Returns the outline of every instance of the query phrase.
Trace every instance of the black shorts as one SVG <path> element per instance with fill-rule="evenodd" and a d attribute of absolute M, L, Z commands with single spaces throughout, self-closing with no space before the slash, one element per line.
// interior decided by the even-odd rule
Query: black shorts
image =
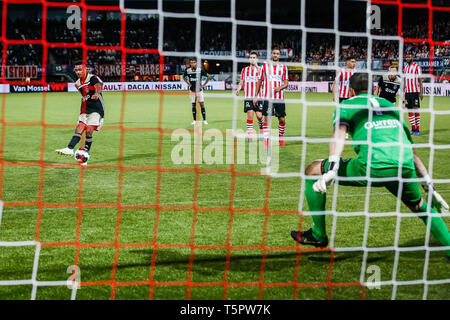
<path fill-rule="evenodd" d="M 244 113 L 245 113 L 252 110 L 256 112 L 262 112 L 263 110 L 263 101 L 259 99 L 256 106 L 253 105 L 253 100 L 247 99 L 245 100 L 244 101 Z"/>
<path fill-rule="evenodd" d="M 415 93 L 405 93 L 405 107 L 408 109 L 416 108 L 420 108 L 420 104 L 419 93 L 417 92 L 413 92 Z"/>
<path fill-rule="evenodd" d="M 343 98 L 340 97 L 339 99 L 339 103 L 341 103 L 341 102 L 346 100 L 350 98 L 345 98 L 341 97 Z"/>
<path fill-rule="evenodd" d="M 285 103 L 283 102 L 269 102 L 268 100 L 264 100 L 262 114 L 264 116 L 268 116 L 269 112 L 269 106 L 271 103 L 273 108 L 272 115 L 277 117 L 279 117 L 278 118 L 287 116 L 286 115 L 285 107 Z"/>

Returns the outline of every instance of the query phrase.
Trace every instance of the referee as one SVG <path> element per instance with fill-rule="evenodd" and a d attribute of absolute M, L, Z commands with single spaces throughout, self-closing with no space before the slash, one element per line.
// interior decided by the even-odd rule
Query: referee
<path fill-rule="evenodd" d="M 391 102 L 395 104 L 396 102 L 396 96 L 401 84 L 400 77 L 396 74 L 398 69 L 394 66 L 389 66 L 389 73 L 386 75 L 380 76 L 377 87 L 376 88 L 375 95 L 379 96 L 380 98 L 384 98 Z"/>

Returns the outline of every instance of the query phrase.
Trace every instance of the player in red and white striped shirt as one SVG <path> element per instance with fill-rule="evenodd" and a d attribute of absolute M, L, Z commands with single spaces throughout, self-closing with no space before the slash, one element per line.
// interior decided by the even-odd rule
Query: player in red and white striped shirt
<path fill-rule="evenodd" d="M 257 96 L 260 99 L 255 107 L 253 104 L 253 97 L 255 97 L 257 83 L 260 77 L 261 69 L 258 65 L 258 54 L 255 52 L 251 52 L 249 56 L 250 65 L 242 69 L 241 78 L 235 93 L 238 96 L 241 89 L 244 88 L 244 93 L 245 97 L 244 104 L 244 112 L 247 113 L 247 126 L 248 142 L 252 141 L 253 131 L 253 124 L 254 114 L 255 112 L 258 121 L 260 132 L 263 128 L 263 121 L 262 112 L 263 104 L 262 102 L 263 92 L 261 89 Z"/>
<path fill-rule="evenodd" d="M 333 95 L 333 101 L 336 101 L 336 88 L 338 83 L 339 93 L 339 102 L 341 102 L 349 98 L 350 98 L 350 78 L 355 72 L 356 61 L 354 57 L 348 56 L 346 59 L 346 68 L 341 69 L 335 79 L 333 83 L 332 89 Z"/>
<path fill-rule="evenodd" d="M 276 47 L 272 49 L 272 61 L 268 62 L 263 65 L 261 74 L 257 86 L 256 93 L 259 93 L 261 88 L 263 89 L 264 101 L 263 105 L 264 127 L 265 147 L 268 147 L 268 139 L 270 131 L 270 128 L 268 120 L 268 116 L 273 114 L 279 119 L 279 140 L 280 146 L 285 146 L 285 142 L 283 138 L 286 126 L 285 117 L 286 116 L 284 98 L 284 91 L 288 86 L 288 72 L 287 67 L 280 62 L 280 49 Z M 256 106 L 257 100 L 256 95 L 252 103 Z"/>
<path fill-rule="evenodd" d="M 414 109 L 418 110 L 420 107 L 420 103 L 419 99 L 422 100 L 423 98 L 423 86 L 421 77 L 422 73 L 421 67 L 417 64 L 413 62 L 413 54 L 406 54 L 406 60 L 407 64 L 404 69 L 404 95 L 405 107 L 408 109 Z M 409 121 L 411 126 L 412 134 L 415 135 L 420 135 L 420 113 L 410 110 L 409 114 Z"/>

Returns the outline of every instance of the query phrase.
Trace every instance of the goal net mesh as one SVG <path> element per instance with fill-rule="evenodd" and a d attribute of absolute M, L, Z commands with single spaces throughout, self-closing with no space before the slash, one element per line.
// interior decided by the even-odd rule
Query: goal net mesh
<path fill-rule="evenodd" d="M 31 274 L 16 279 L 0 277 L 0 287 L 31 286 L 30 299 L 36 299 L 37 291 L 43 287 L 71 285 L 71 299 L 76 299 L 78 291 L 84 287 L 111 286 L 110 299 L 116 299 L 116 288 L 135 286 L 148 288 L 145 298 L 153 299 L 156 287 L 184 286 L 187 290 L 181 298 L 190 299 L 192 287 L 223 287 L 221 298 L 228 299 L 229 288 L 258 288 L 257 299 L 263 299 L 266 288 L 281 287 L 292 288 L 291 299 L 298 299 L 300 290 L 315 288 L 325 289 L 325 295 L 319 298 L 332 299 L 335 288 L 347 288 L 358 291 L 358 299 L 367 298 L 368 287 L 389 288 L 391 299 L 396 299 L 398 288 L 405 286 L 419 286 L 422 290 L 422 298 L 427 300 L 429 288 L 435 285 L 450 287 L 450 274 L 429 276 L 429 262 L 434 253 L 442 254 L 450 248 L 430 244 L 430 231 L 428 226 L 422 245 L 400 246 L 401 232 L 408 232 L 401 225 L 402 218 L 415 218 L 413 213 L 401 213 L 401 204 L 398 198 L 392 212 L 377 212 L 371 205 L 371 197 L 384 197 L 385 193 L 374 193 L 370 186 L 364 189 L 362 210 L 342 212 L 339 207 L 343 200 L 352 201 L 351 197 L 345 197 L 345 188 L 335 185 L 328 190 L 330 209 L 326 211 L 327 225 L 331 226 L 330 241 L 328 248 L 312 248 L 301 246 L 292 241 L 291 246 L 273 246 L 266 243 L 269 221 L 275 216 L 299 217 L 291 229 L 301 229 L 307 219 L 311 220 L 304 197 L 305 169 L 309 162 L 308 152 L 322 143 L 323 157 L 327 157 L 329 138 L 311 136 L 307 131 L 313 125 L 313 113 L 325 107 L 332 111 L 337 105 L 328 94 L 319 100 L 310 100 L 306 90 L 285 96 L 288 110 L 301 107 L 301 131 L 295 133 L 287 129 L 286 143 L 301 143 L 298 170 L 274 170 L 270 156 L 265 175 L 258 171 L 241 171 L 233 163 L 224 169 L 206 169 L 196 164 L 189 168 L 170 168 L 163 166 L 164 136 L 174 132 L 164 124 L 163 117 L 167 92 L 158 91 L 159 109 L 155 115 L 157 126 L 133 128 L 126 125 L 126 115 L 129 105 L 127 92 L 122 90 L 120 120 L 116 125 L 106 123 L 102 130 L 120 130 L 120 140 L 117 164 L 80 167 L 76 202 L 58 203 L 44 201 L 43 192 L 46 182 L 46 171 L 55 168 L 77 168 L 78 164 L 57 164 L 46 161 L 48 134 L 55 128 L 73 128 L 73 124 L 49 123 L 46 117 L 48 94 L 44 91 L 41 95 L 41 119 L 37 121 L 8 121 L 5 112 L 8 102 L 7 94 L 2 93 L 0 156 L 0 195 L 4 191 L 5 169 L 10 168 L 35 167 L 40 169 L 37 198 L 26 201 L 9 201 L 3 198 L 0 214 L 0 230 L 7 227 L 2 224 L 2 214 L 9 209 L 37 209 L 34 238 L 17 241 L 5 241 L 0 237 L 0 253 L 19 247 L 30 247 L 34 253 Z M 237 0 L 230 0 L 230 16 L 211 16 L 202 14 L 200 0 L 192 1 L 192 13 L 167 11 L 163 0 L 153 1 L 148 9 L 133 5 L 134 1 L 120 0 L 117 5 L 92 5 L 86 0 L 75 2 L 16 0 L 2 0 L 2 7 L 2 63 L 1 84 L 22 85 L 23 81 L 7 80 L 7 68 L 12 56 L 26 46 L 35 52 L 43 71 L 40 79 L 28 81 L 27 85 L 47 86 L 52 82 L 48 77 L 48 54 L 57 48 L 78 49 L 84 62 L 99 58 L 104 51 L 115 51 L 118 58 L 120 82 L 128 82 L 127 69 L 134 54 L 152 56 L 159 69 L 152 80 L 164 81 L 165 64 L 169 59 L 197 57 L 200 62 L 207 60 L 231 63 L 233 91 L 239 79 L 241 69 L 248 63 L 248 58 L 238 56 L 238 51 L 257 49 L 269 56 L 273 43 L 282 40 L 295 46 L 294 57 L 283 62 L 292 70 L 299 70 L 297 81 L 306 82 L 317 73 L 317 77 L 331 71 L 335 74 L 341 69 L 342 51 L 347 49 L 349 41 L 359 39 L 366 53 L 359 70 L 366 70 L 372 76 L 380 76 L 384 72 L 372 68 L 372 53 L 382 45 L 390 45 L 396 48 L 400 74 L 404 61 L 403 55 L 411 45 L 419 43 L 428 49 L 429 71 L 423 77 L 433 83 L 448 79 L 433 71 L 436 50 L 445 50 L 449 43 L 433 35 L 433 19 L 439 14 L 448 14 L 450 8 L 434 4 L 432 0 L 415 3 L 403 1 L 375 0 L 365 3 L 364 17 L 369 21 L 376 11 L 373 6 L 388 7 L 395 11 L 395 33 L 386 35 L 372 31 L 369 22 L 364 31 L 344 31 L 339 27 L 343 19 L 352 20 L 340 14 L 340 1 L 331 2 L 333 20 L 329 28 L 307 23 L 307 6 L 312 6 L 311 1 L 298 1 L 299 16 L 296 24 L 273 23 L 271 13 L 276 4 L 270 0 L 262 1 L 265 17 L 258 20 L 247 19 L 237 16 Z M 41 242 L 42 213 L 49 208 L 72 208 L 78 211 L 74 242 Z M 5 140 L 10 128 L 36 126 L 40 128 L 40 160 L 18 161 L 5 159 Z M 12 7 L 34 3 L 42 8 L 41 37 L 32 39 L 14 39 L 7 36 L 8 12 Z M 111 208 L 117 210 L 113 242 L 87 242 L 80 239 L 84 209 Z M 101 203 L 87 203 L 83 197 L 85 175 L 88 170 L 111 169 L 118 170 L 118 184 L 116 201 Z M 123 211 L 132 209 L 155 210 L 154 227 L 151 241 L 144 243 L 121 243 L 119 239 Z M 82 248 L 108 247 L 115 250 L 110 279 L 99 281 L 83 281 L 78 267 Z M 126 133 L 131 131 L 158 134 L 157 163 L 152 166 L 131 165 L 123 160 L 126 156 L 124 146 Z M 193 210 L 189 242 L 164 244 L 158 243 L 158 224 L 162 211 Z M 121 252 L 125 248 L 152 248 L 152 254 L 148 280 L 132 281 L 120 281 L 116 277 Z M 130 205 L 122 203 L 123 181 L 125 173 L 130 172 L 155 172 L 155 203 Z M 175 173 L 192 172 L 195 176 L 193 198 L 190 204 L 167 205 L 161 202 L 161 189 L 163 174 L 168 172 Z M 183 281 L 156 281 L 154 276 L 159 250 L 166 248 L 184 248 L 188 250 L 187 278 Z M 227 174 L 231 176 L 230 195 L 227 206 L 199 206 L 197 202 L 201 175 Z M 226 211 L 229 216 L 224 244 L 197 245 L 195 239 L 199 213 Z M 47 281 L 39 279 L 41 249 L 71 247 L 74 251 L 66 279 Z M 81 30 L 76 40 L 61 41 L 52 37 L 52 26 L 47 23 L 50 12 L 58 8 L 66 9 L 74 5 L 81 9 Z M 236 213 L 264 213 L 261 243 L 254 245 L 237 245 L 230 242 Z M 202 251 L 220 249 L 225 251 L 223 276 L 220 281 L 193 281 L 194 256 Z M 262 176 L 265 180 L 263 208 L 235 208 L 234 203 L 237 179 L 243 176 Z M 117 38 L 102 44 L 86 34 L 89 11 L 105 11 L 119 18 Z M 242 282 L 230 282 L 228 277 L 232 252 L 251 250 L 262 255 L 256 277 Z M 414 146 L 428 154 L 429 172 L 433 178 L 434 153 L 450 149 L 450 143 L 436 144 L 434 128 L 436 117 L 450 115 L 450 111 L 434 108 L 434 98 L 431 94 L 428 104 L 420 109 L 421 114 L 429 114 L 429 140 Z M 269 254 L 287 251 L 295 252 L 292 262 L 292 281 L 265 281 L 266 258 Z M 283 186 L 283 179 L 298 178 L 298 210 L 269 207 L 272 184 Z M 392 246 L 376 247 L 370 245 L 370 229 L 379 217 L 393 217 L 395 237 Z M 131 45 L 126 36 L 128 28 L 133 28 L 130 16 L 158 17 L 149 28 L 156 33 L 140 46 Z M 318 256 L 318 260 L 328 260 L 325 279 L 301 282 L 302 261 L 317 252 L 329 252 L 328 257 Z M 403 252 L 423 252 L 423 264 L 412 268 L 421 268 L 421 277 L 412 279 L 397 279 L 400 257 Z M 342 246 L 339 237 L 350 236 L 339 233 L 337 219 L 360 216 L 362 237 L 355 246 Z M 346 255 L 337 257 L 340 253 L 359 254 L 361 258 L 359 279 L 333 281 L 333 271 L 337 264 L 345 268 Z M 422 9 L 426 16 L 426 34 L 410 37 L 405 34 L 404 23 L 406 11 Z M 208 33 L 208 23 L 222 24 L 231 45 L 228 51 L 212 47 L 216 52 L 204 52 L 203 41 L 208 41 L 216 35 Z M 195 26 L 190 45 L 179 48 L 165 42 L 167 32 L 175 32 L 187 20 Z M 243 100 L 233 92 L 233 118 L 229 119 L 235 151 L 237 141 L 248 136 L 238 129 L 245 127 L 239 117 Z M 332 52 L 320 51 L 329 58 L 327 64 L 314 64 L 308 59 L 311 48 L 331 39 L 333 45 Z M 387 263 L 389 276 L 373 281 L 370 275 L 376 275 L 377 259 L 372 253 L 393 252 L 393 259 Z M 241 33 L 249 33 L 257 47 L 239 48 Z M 230 91 L 222 93 L 205 93 L 206 100 L 230 98 Z M 447 173 L 443 179 L 432 179 L 443 190 L 450 180 Z M 276 132 L 270 141 L 274 151 L 278 136 Z M 288 237 L 290 229 L 282 236 Z"/>

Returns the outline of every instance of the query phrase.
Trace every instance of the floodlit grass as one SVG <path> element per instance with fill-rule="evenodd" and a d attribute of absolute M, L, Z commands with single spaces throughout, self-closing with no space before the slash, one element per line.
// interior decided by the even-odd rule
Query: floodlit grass
<path fill-rule="evenodd" d="M 95 133 L 89 165 L 83 170 L 72 159 L 57 155 L 53 150 L 65 147 L 73 134 L 80 98 L 77 93 L 57 93 L 37 94 L 7 94 L 3 108 L 4 120 L 7 124 L 33 122 L 33 125 L 6 125 L 1 147 L 4 164 L 0 170 L 1 198 L 5 203 L 0 226 L 0 241 L 39 241 L 41 245 L 36 281 L 65 281 L 70 277 L 67 268 L 77 262 L 81 272 L 82 287 L 77 291 L 76 299 L 224 299 L 360 299 L 362 287 L 357 283 L 371 276 L 362 269 L 364 259 L 367 267 L 376 264 L 380 269 L 381 281 L 405 281 L 422 280 L 427 269 L 426 280 L 450 279 L 450 268 L 443 251 L 432 251 L 427 259 L 424 250 L 397 253 L 392 250 L 365 253 L 359 250 L 332 253 L 328 250 L 300 253 L 289 233 L 302 223 L 304 230 L 312 225 L 311 217 L 298 214 L 298 208 L 308 211 L 302 196 L 302 179 L 295 176 L 272 178 L 257 173 L 265 166 L 258 161 L 250 163 L 248 142 L 243 139 L 237 141 L 245 150 L 245 162 L 232 165 L 226 162 L 228 150 L 224 147 L 221 154 L 208 152 L 211 141 L 203 141 L 202 151 L 216 156 L 220 163 L 194 165 L 194 138 L 190 103 L 187 95 L 150 93 L 127 93 L 123 100 L 122 93 L 103 93 L 106 106 L 105 128 Z M 395 246 L 397 217 L 374 216 L 367 221 L 364 216 L 327 216 L 327 228 L 336 248 L 363 247 L 365 225 L 369 222 L 366 246 L 371 248 Z M 0 299 L 30 299 L 32 285 L 1 285 L 3 280 L 32 280 L 35 246 L 0 247 Z M 328 138 L 332 131 L 332 106 L 321 107 L 287 103 L 286 136 L 298 136 L 304 132 L 308 138 Z M 297 173 L 313 160 L 328 156 L 328 143 L 288 141 L 286 147 L 279 150 L 279 173 Z M 202 127 L 203 132 L 213 129 L 223 132 L 233 128 L 234 100 L 229 91 L 229 97 L 216 97 L 211 92 L 205 103 L 209 125 Z M 396 288 L 396 299 L 421 299 L 426 289 L 428 299 L 449 299 L 450 283 L 428 285 L 401 285 Z M 403 217 L 400 221 L 398 247 L 424 246 L 425 227 L 419 218 Z M 339 213 L 365 211 L 366 188 L 339 187 L 336 208 Z M 429 163 L 429 147 L 417 150 L 427 166 L 432 165 L 434 178 L 449 179 L 448 163 L 450 149 L 435 149 L 433 162 Z M 368 211 L 372 213 L 396 212 L 396 199 L 384 189 L 371 188 Z M 72 291 L 64 285 L 38 286 L 35 299 L 70 299 Z M 434 144 L 450 144 L 449 115 L 434 118 Z M 364 289 L 364 299 L 392 299 L 393 285 L 386 285 L 378 289 Z M 416 143 L 430 143 L 430 113 L 422 113 L 422 135 L 414 138 Z M 191 157 L 191 163 L 173 163 L 173 149 L 182 146 Z M 237 101 L 237 128 L 246 129 L 242 101 Z M 329 103 L 331 94 L 307 94 L 308 101 Z M 185 129 L 190 136 L 188 141 L 172 139 L 172 130 Z M 449 110 L 448 99 L 436 97 L 434 109 Z M 443 184 L 436 186 L 443 197 L 450 200 L 450 187 Z M 354 156 L 351 146 L 346 146 L 344 157 Z M 217 143 L 225 143 L 226 136 L 211 139 Z M 326 209 L 332 209 L 332 188 Z M 430 246 L 438 246 L 437 240 L 430 238 Z M 42 147 L 44 167 L 39 164 Z M 425 98 L 421 105 L 428 107 L 429 99 Z M 328 283 L 345 285 L 329 288 Z M 293 94 L 287 94 L 287 98 L 300 98 Z M 47 126 L 40 125 L 42 115 Z M 402 204 L 400 212 L 409 212 Z M 271 128 L 277 129 L 275 117 Z M 161 116 L 161 131 L 157 130 Z M 260 287 L 260 280 L 267 286 Z"/>

